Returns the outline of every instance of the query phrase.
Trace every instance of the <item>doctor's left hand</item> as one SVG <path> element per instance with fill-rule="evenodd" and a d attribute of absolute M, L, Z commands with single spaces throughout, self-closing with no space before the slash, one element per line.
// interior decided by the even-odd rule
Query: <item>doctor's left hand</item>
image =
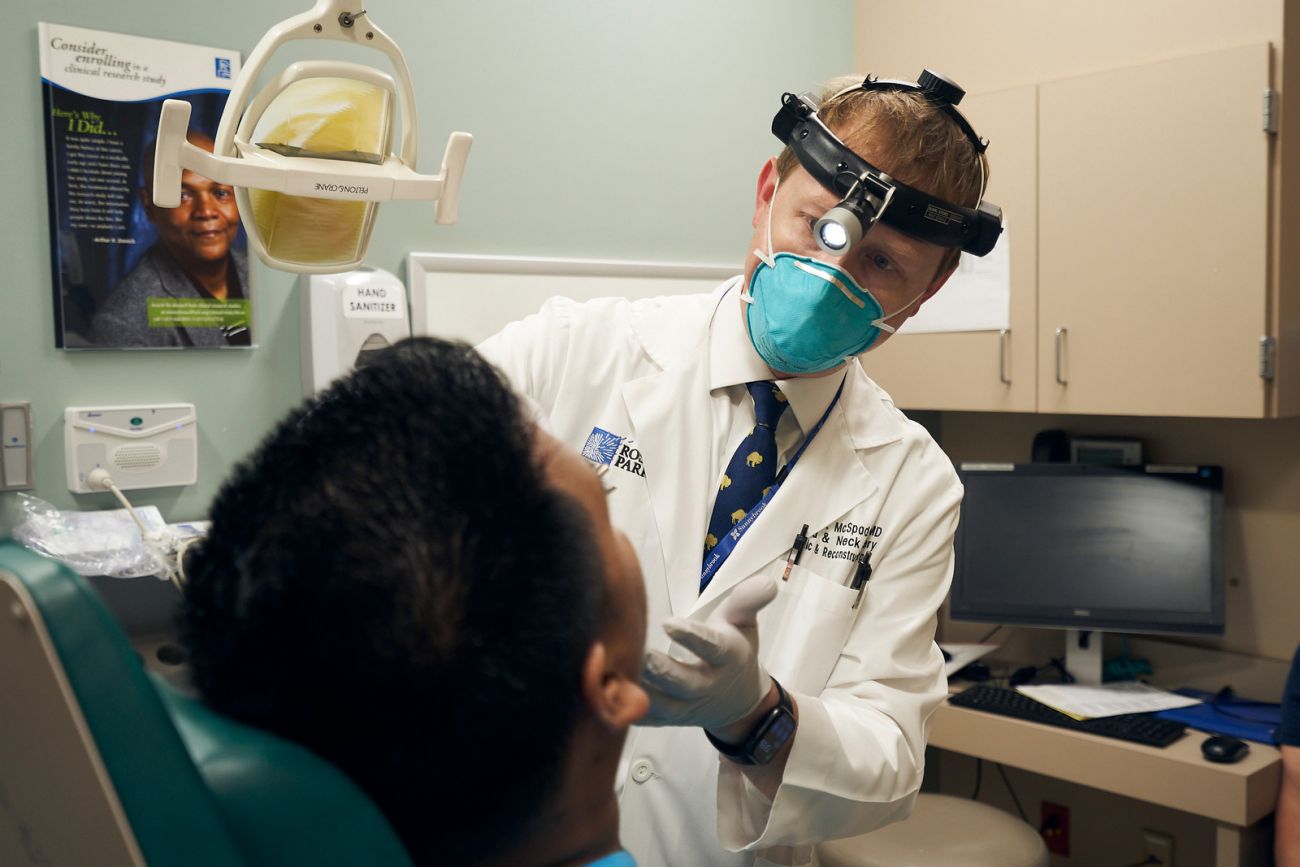
<path fill-rule="evenodd" d="M 671 617 L 662 624 L 667 635 L 699 659 L 686 663 L 654 649 L 646 653 L 642 672 L 652 707 L 641 725 L 660 726 L 698 726 L 716 732 L 750 715 L 769 694 L 773 680 L 758 661 L 757 613 L 775 598 L 779 589 L 771 577 L 756 574 L 737 585 L 723 602 L 703 622 Z"/>

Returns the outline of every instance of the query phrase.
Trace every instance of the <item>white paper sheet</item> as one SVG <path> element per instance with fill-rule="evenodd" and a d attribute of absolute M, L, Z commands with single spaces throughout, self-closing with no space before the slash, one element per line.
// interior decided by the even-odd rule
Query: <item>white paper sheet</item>
<path fill-rule="evenodd" d="M 1122 682 L 1103 685 L 1066 684 L 1058 685 L 1030 685 L 1017 687 L 1018 691 L 1061 712 L 1079 719 L 1097 718 L 1123 714 L 1152 712 L 1201 704 L 1200 700 L 1179 695 L 1139 682 Z"/>
<path fill-rule="evenodd" d="M 982 258 L 963 253 L 956 271 L 938 293 L 924 302 L 920 310 L 899 329 L 899 333 L 922 333 L 984 331 L 998 331 L 1010 328 L 1010 245 L 1009 228 L 1005 228 L 993 250 Z"/>

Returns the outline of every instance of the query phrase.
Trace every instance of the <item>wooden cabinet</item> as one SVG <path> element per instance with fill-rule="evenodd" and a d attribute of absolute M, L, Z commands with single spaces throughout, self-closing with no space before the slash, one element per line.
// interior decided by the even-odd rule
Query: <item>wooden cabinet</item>
<path fill-rule="evenodd" d="M 1276 312 L 1270 309 L 1270 169 L 1276 138 L 1265 129 L 1265 94 L 1270 85 L 1271 48 L 1260 44 L 1039 84 L 1029 88 L 968 97 L 971 122 L 989 138 L 993 169 L 988 198 L 1004 206 L 1011 244 L 1012 294 L 1008 384 L 998 378 L 998 333 L 900 334 L 863 362 L 902 407 L 930 409 L 1256 418 L 1277 414 L 1270 404 L 1270 381 L 1261 376 L 1261 340 L 1276 335 Z"/>
<path fill-rule="evenodd" d="M 1259 369 L 1260 339 L 1267 334 L 1268 177 L 1270 137 L 1264 128 L 1264 93 L 1269 83 L 1269 47 L 1258 45 L 1040 85 L 1038 410 L 1045 412 L 1179 416 L 1259 417 L 1264 415 L 1266 386 Z"/>

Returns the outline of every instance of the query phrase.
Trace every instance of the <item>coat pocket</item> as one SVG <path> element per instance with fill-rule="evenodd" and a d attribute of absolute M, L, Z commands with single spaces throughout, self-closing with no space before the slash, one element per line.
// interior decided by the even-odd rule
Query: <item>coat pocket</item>
<path fill-rule="evenodd" d="M 858 593 L 841 584 L 824 578 L 799 564 L 793 570 L 788 581 L 782 582 L 768 623 L 760 623 L 760 657 L 767 669 L 787 690 L 808 695 L 818 695 L 823 689 L 842 650 L 857 613 L 853 606 Z"/>

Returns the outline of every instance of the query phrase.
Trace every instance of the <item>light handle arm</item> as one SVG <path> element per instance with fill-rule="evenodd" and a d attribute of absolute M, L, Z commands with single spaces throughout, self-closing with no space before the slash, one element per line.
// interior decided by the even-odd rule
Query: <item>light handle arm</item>
<path fill-rule="evenodd" d="M 181 171 L 188 169 L 218 183 L 308 197 L 353 201 L 440 200 L 437 221 L 444 224 L 455 222 L 460 183 L 472 138 L 467 132 L 454 132 L 449 139 L 442 170 L 438 175 L 421 175 L 391 156 L 380 165 L 328 159 L 251 153 L 240 159 L 209 153 L 185 139 L 191 108 L 188 102 L 167 99 L 163 105 L 155 154 L 153 202 L 162 208 L 179 206 Z M 285 171 L 282 164 L 291 159 L 299 171 Z"/>

